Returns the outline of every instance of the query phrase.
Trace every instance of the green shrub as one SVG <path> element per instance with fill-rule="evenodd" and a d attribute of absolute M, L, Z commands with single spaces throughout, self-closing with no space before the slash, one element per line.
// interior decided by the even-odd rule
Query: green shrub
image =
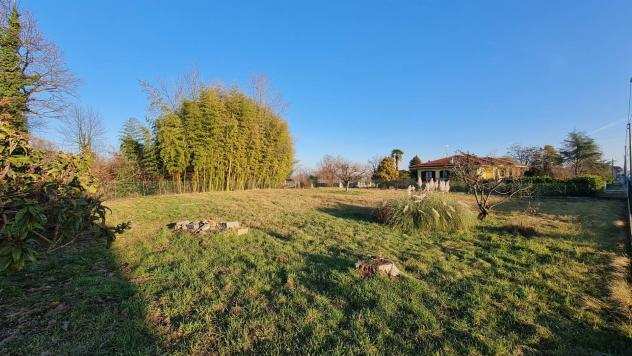
<path fill-rule="evenodd" d="M 8 125 L 0 124 L 0 271 L 22 269 L 27 262 L 35 260 L 36 252 L 43 250 L 52 250 L 73 242 L 80 238 L 103 238 L 109 243 L 114 238 L 114 234 L 123 231 L 129 224 L 122 224 L 113 228 L 106 226 L 105 221 L 106 209 L 99 198 L 91 193 L 96 190 L 96 181 L 89 173 L 83 157 L 60 153 L 49 154 L 30 148 L 27 135 L 16 131 Z"/>
<path fill-rule="evenodd" d="M 588 175 L 586 176 L 580 176 L 566 180 L 555 179 L 547 176 L 537 177 L 526 177 L 522 180 L 533 184 L 534 190 L 534 194 L 540 196 L 592 196 L 605 189 L 606 184 L 605 179 L 599 176 Z"/>
<path fill-rule="evenodd" d="M 475 215 L 467 205 L 455 199 L 449 195 L 441 193 L 431 193 L 420 199 L 416 197 L 410 198 L 409 197 L 391 200 L 384 203 L 377 208 L 375 216 L 378 221 L 403 230 L 409 233 L 420 232 L 428 233 L 436 231 L 453 232 L 469 230 L 475 223 L 476 219 Z"/>

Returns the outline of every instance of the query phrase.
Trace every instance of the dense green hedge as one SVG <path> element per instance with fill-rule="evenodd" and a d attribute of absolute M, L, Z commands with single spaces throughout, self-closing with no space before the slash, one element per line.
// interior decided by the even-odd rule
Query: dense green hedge
<path fill-rule="evenodd" d="M 566 180 L 556 179 L 547 176 L 537 177 L 526 177 L 522 180 L 533 184 L 534 195 L 541 196 L 592 196 L 604 190 L 607 182 L 602 177 L 589 175 L 591 176 L 580 176 Z"/>
<path fill-rule="evenodd" d="M 538 196 L 593 196 L 605 189 L 606 183 L 605 179 L 599 176 L 588 175 L 586 176 L 580 176 L 566 180 L 552 178 L 548 176 L 525 177 L 521 178 L 523 182 L 532 184 L 533 189 L 533 195 Z M 456 192 L 467 192 L 468 190 L 465 185 L 455 180 L 450 181 L 451 191 Z"/>

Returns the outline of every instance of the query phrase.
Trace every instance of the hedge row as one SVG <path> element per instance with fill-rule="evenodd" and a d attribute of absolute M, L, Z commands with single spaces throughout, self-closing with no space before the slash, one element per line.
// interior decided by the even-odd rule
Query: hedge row
<path fill-rule="evenodd" d="M 566 180 L 555 179 L 547 176 L 539 177 L 524 177 L 523 181 L 533 184 L 534 195 L 541 196 L 592 196 L 604 190 L 606 186 L 606 182 L 604 178 L 597 176 L 587 175 L 589 176 L 580 176 Z"/>
<path fill-rule="evenodd" d="M 523 177 L 522 182 L 529 183 L 533 186 L 533 194 L 536 196 L 593 196 L 605 189 L 606 185 L 605 179 L 599 176 L 591 176 L 580 176 L 565 180 L 552 178 L 547 176 L 529 177 Z M 460 192 L 468 192 L 467 187 L 458 181 L 451 181 L 451 191 Z"/>

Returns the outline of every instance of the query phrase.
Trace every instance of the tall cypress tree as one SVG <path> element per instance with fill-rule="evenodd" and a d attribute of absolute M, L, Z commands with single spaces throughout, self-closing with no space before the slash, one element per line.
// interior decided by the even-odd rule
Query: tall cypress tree
<path fill-rule="evenodd" d="M 17 8 L 14 7 L 8 17 L 6 27 L 0 29 L 0 121 L 10 124 L 14 128 L 22 132 L 28 132 L 27 117 L 27 88 L 35 83 L 36 78 L 27 76 L 24 72 L 20 52 L 22 47 L 20 17 Z"/>

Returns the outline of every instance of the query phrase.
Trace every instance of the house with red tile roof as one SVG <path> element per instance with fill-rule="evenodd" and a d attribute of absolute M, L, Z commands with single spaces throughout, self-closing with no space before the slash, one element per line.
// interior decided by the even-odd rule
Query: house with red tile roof
<path fill-rule="evenodd" d="M 483 178 L 491 178 L 503 177 L 507 178 L 512 177 L 519 177 L 523 175 L 527 168 L 526 166 L 519 164 L 512 159 L 507 157 L 481 157 L 473 155 L 468 155 L 467 159 L 480 165 L 479 171 Z M 431 179 L 436 180 L 449 180 L 453 171 L 455 163 L 465 158 L 466 154 L 459 154 L 432 160 L 411 166 L 410 170 L 416 172 L 417 179 L 425 182 Z"/>

